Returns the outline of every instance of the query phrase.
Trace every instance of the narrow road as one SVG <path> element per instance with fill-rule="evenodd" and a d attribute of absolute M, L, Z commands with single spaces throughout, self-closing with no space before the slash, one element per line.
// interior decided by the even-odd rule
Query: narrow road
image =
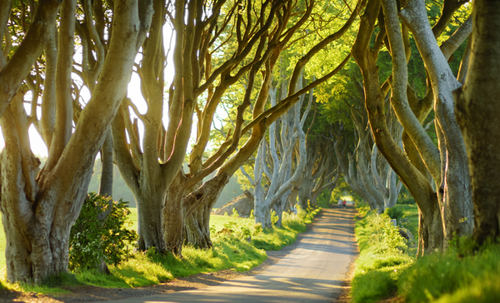
<path fill-rule="evenodd" d="M 356 253 L 356 242 L 354 236 L 354 227 L 353 218 L 355 211 L 351 206 L 346 209 L 324 209 L 307 232 L 301 234 L 296 242 L 277 253 L 285 255 L 278 262 L 256 275 L 243 277 L 227 281 L 219 285 L 197 290 L 183 291 L 170 294 L 160 295 L 107 302 L 124 302 L 128 303 L 151 302 L 180 302 L 184 303 L 197 302 L 274 302 L 333 302 L 340 294 L 343 281 Z"/>

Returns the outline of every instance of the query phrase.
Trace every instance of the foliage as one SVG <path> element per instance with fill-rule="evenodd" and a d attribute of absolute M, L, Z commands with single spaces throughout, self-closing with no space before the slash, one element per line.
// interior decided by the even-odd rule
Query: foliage
<path fill-rule="evenodd" d="M 428 302 L 436 300 L 440 302 L 500 302 L 500 244 L 488 245 L 477 252 L 468 249 L 470 241 L 462 240 L 464 246 L 451 249 L 444 254 L 436 253 L 419 258 L 415 263 L 403 272 L 398 283 L 399 294 L 408 302 Z"/>
<path fill-rule="evenodd" d="M 283 227 L 277 228 L 263 229 L 260 224 L 254 224 L 252 219 L 228 216 L 212 216 L 211 237 L 214 246 L 210 249 L 197 249 L 191 246 L 183 246 L 183 258 L 170 254 L 166 255 L 158 254 L 154 249 L 150 249 L 146 252 L 135 252 L 132 258 L 115 266 L 110 266 L 111 275 L 104 275 L 95 271 L 85 271 L 77 274 L 78 280 L 87 284 L 105 287 L 116 287 L 125 288 L 143 286 L 160 283 L 176 277 L 186 276 L 203 272 L 212 272 L 230 268 L 239 271 L 249 270 L 267 258 L 264 250 L 277 250 L 294 242 L 298 233 L 306 230 L 305 220 L 309 220 L 320 211 L 316 209 L 310 213 L 300 210 L 298 215 L 283 214 Z"/>
<path fill-rule="evenodd" d="M 359 213 L 363 218 L 356 222 L 355 231 L 360 250 L 360 256 L 356 262 L 356 270 L 352 285 L 352 295 L 354 302 L 374 302 L 389 295 L 394 292 L 398 288 L 396 282 L 401 271 L 403 269 L 413 262 L 413 258 L 406 254 L 407 245 L 404 239 L 400 235 L 397 228 L 390 222 L 389 217 L 385 214 L 379 215 L 375 212 L 369 212 L 369 207 L 366 206 L 359 209 Z"/>
<path fill-rule="evenodd" d="M 332 197 L 331 192 L 326 189 L 318 196 L 317 201 L 317 205 L 322 208 L 326 208 L 331 207 L 331 204 L 336 200 L 332 200 Z"/>
<path fill-rule="evenodd" d="M 352 284 L 352 296 L 354 302 L 375 302 L 386 297 L 397 294 L 405 302 L 438 302 L 442 303 L 469 302 L 500 302 L 500 244 L 491 244 L 478 250 L 471 239 L 465 238 L 456 239 L 451 243 L 447 252 L 430 254 L 415 260 L 403 251 L 400 236 L 389 230 L 397 230 L 388 221 L 387 215 L 378 216 L 367 207 L 359 208 L 360 215 L 364 218 L 356 222 L 356 234 L 360 249 L 360 256 L 356 262 L 357 268 Z M 416 230 L 417 207 L 413 205 L 398 205 L 394 208 L 404 212 L 404 219 L 412 218 L 409 229 Z"/>
<path fill-rule="evenodd" d="M 391 219 L 395 219 L 399 221 L 404 215 L 404 211 L 399 208 L 395 207 L 391 207 L 393 208 L 387 208 L 385 211 L 385 212 Z"/>
<path fill-rule="evenodd" d="M 127 202 L 121 200 L 113 202 L 110 197 L 104 197 L 94 193 L 90 193 L 84 203 L 79 217 L 73 226 L 71 230 L 69 246 L 69 270 L 82 270 L 95 269 L 103 259 L 107 264 L 117 264 L 130 258 L 132 254 L 133 243 L 137 240 L 137 235 L 135 231 L 127 229 L 127 225 L 131 223 L 127 218 L 130 214 L 128 207 Z M 107 211 L 110 206 L 111 210 L 104 220 L 99 220 L 97 217 Z"/>
<path fill-rule="evenodd" d="M 306 230 L 306 224 L 312 223 L 314 216 L 318 214 L 321 208 L 313 208 L 308 212 L 298 206 L 297 214 L 283 213 L 282 226 L 265 229 L 263 229 L 261 224 L 255 224 L 253 219 L 249 218 L 235 218 L 227 216 L 213 216 L 211 219 L 211 235 L 212 239 L 225 239 L 229 240 L 232 237 L 239 239 L 241 241 L 250 241 L 256 248 L 273 251 L 278 250 L 287 245 L 291 244 L 295 241 L 298 234 Z"/>
<path fill-rule="evenodd" d="M 273 226 L 275 226 L 279 219 L 279 218 L 275 210 L 271 210 L 270 214 L 271 216 L 271 222 Z"/>

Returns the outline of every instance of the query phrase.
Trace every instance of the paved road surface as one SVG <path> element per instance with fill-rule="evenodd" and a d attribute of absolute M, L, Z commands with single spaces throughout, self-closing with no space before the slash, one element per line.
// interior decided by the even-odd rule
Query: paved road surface
<path fill-rule="evenodd" d="M 300 235 L 298 241 L 281 251 L 285 256 L 279 261 L 255 276 L 247 276 L 224 282 L 219 285 L 197 290 L 183 291 L 170 294 L 150 296 L 110 302 L 124 302 L 128 303 L 151 302 L 180 302 L 184 303 L 197 302 L 270 302 L 275 303 L 284 302 L 332 302 L 340 295 L 342 283 L 355 254 L 356 246 L 354 231 L 353 216 L 355 211 L 351 206 L 346 209 L 324 209 L 316 219 L 311 229 Z"/>

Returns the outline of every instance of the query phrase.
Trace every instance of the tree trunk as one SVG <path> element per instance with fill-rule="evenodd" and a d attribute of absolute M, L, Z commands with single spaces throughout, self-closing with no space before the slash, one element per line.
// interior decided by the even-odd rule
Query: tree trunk
<path fill-rule="evenodd" d="M 291 190 L 289 190 L 277 201 L 273 207 L 274 212 L 275 211 L 278 218 L 277 223 L 276 221 L 275 226 L 280 227 L 282 226 L 283 220 L 283 212 L 287 211 L 286 210 L 287 203 L 288 199 L 288 197 L 291 193 Z"/>
<path fill-rule="evenodd" d="M 500 93 L 499 75 L 500 71 L 500 51 L 497 46 L 500 41 L 500 8 L 496 1 L 486 0 L 474 0 L 473 19 L 472 50 L 465 83 L 463 90 L 456 93 L 457 101 L 457 117 L 463 132 L 468 154 L 470 172 L 472 180 L 474 211 L 474 229 L 473 236 L 479 244 L 483 244 L 489 239 L 498 242 L 500 235 L 500 173 L 498 169 L 500 165 L 500 104 L 498 100 Z"/>
<path fill-rule="evenodd" d="M 298 196 L 300 189 L 299 185 L 295 185 L 291 190 L 290 194 L 287 198 L 286 207 L 291 207 L 297 203 L 298 197 Z"/>
<path fill-rule="evenodd" d="M 86 195 L 92 172 L 92 159 L 87 159 L 89 168 L 81 170 L 78 177 L 78 182 L 66 182 L 54 187 L 52 183 L 38 184 L 35 180 L 39 172 L 40 160 L 34 156 L 29 148 L 26 117 L 14 115 L 13 110 L 22 110 L 22 97 L 17 94 L 16 99 L 6 110 L 0 120 L 6 144 L 1 154 L 1 181 L 2 187 L 0 204 L 2 213 L 3 224 L 6 236 L 6 248 L 5 252 L 7 267 L 7 279 L 12 282 L 17 281 L 32 283 L 40 283 L 49 276 L 67 272 L 68 260 L 69 232 L 78 215 Z"/>
<path fill-rule="evenodd" d="M 271 228 L 272 226 L 270 208 L 262 202 L 265 202 L 263 201 L 259 201 L 259 199 L 254 199 L 254 212 L 255 222 L 256 224 L 260 223 L 261 224 L 263 228 Z"/>
<path fill-rule="evenodd" d="M 141 193 L 133 193 L 136 201 L 138 217 L 138 230 L 139 238 L 138 242 L 139 250 L 146 250 L 151 247 L 156 247 L 158 252 L 163 252 L 165 249 L 165 242 L 162 221 L 163 214 L 162 203 L 159 201 L 164 201 L 164 196 L 161 191 L 155 194 Z"/>
<path fill-rule="evenodd" d="M 358 173 L 366 190 L 371 197 L 375 200 L 377 212 L 381 214 L 385 211 L 384 198 L 374 184 L 374 180 L 371 173 L 371 168 L 369 164 L 368 158 L 365 152 L 365 147 L 367 143 L 360 140 L 361 144 L 358 146 L 357 153 L 357 163 Z"/>
<path fill-rule="evenodd" d="M 211 210 L 205 206 L 201 206 L 200 208 L 194 211 L 192 215 L 187 218 L 186 222 L 186 239 L 188 243 L 200 248 L 211 248 L 213 245 L 210 236 L 210 227 L 209 222 Z"/>
<path fill-rule="evenodd" d="M 422 232 L 421 241 L 419 245 L 419 251 L 423 253 L 431 252 L 435 249 L 442 249 L 443 241 L 443 233 L 438 231 L 442 224 L 438 224 L 440 217 L 436 217 L 438 206 L 437 198 L 430 184 L 421 172 L 416 169 L 409 161 L 407 157 L 392 137 L 386 121 L 384 98 L 379 80 L 378 69 L 375 61 L 378 49 L 370 49 L 370 41 L 381 6 L 380 0 L 370 0 L 361 19 L 358 35 L 353 48 L 353 56 L 362 72 L 365 92 L 365 104 L 373 136 L 379 150 L 410 191 L 422 212 L 421 224 Z M 433 232 L 428 232 L 429 228 Z"/>
<path fill-rule="evenodd" d="M 473 226 L 472 191 L 466 150 L 463 138 L 455 117 L 454 100 L 452 92 L 462 86 L 454 77 L 443 51 L 439 48 L 429 23 L 424 2 L 414 1 L 409 3 L 399 15 L 412 32 L 427 70 L 434 94 L 434 107 L 436 115 L 436 128 L 437 132 L 441 131 L 442 136 L 439 142 L 439 147 L 442 153 L 441 162 L 441 190 L 443 191 L 442 210 L 445 238 L 445 245 L 456 236 L 466 236 L 471 234 Z"/>
<path fill-rule="evenodd" d="M 102 170 L 100 182 L 99 195 L 112 197 L 113 187 L 113 171 L 114 167 L 113 152 L 113 141 L 111 129 L 106 132 L 106 138 L 101 151 Z"/>
<path fill-rule="evenodd" d="M 311 200 L 311 188 L 312 182 L 311 178 L 307 177 L 310 176 L 312 172 L 312 168 L 309 168 L 313 165 L 307 165 L 304 173 L 305 175 L 306 176 L 302 178 L 302 181 L 299 188 L 298 196 L 299 204 L 302 209 L 306 209 L 308 206 L 308 204 Z"/>
<path fill-rule="evenodd" d="M 164 232 L 166 250 L 178 255 L 182 255 L 182 247 L 184 240 L 184 225 L 186 221 L 185 211 L 182 205 L 182 200 L 185 194 L 185 190 L 182 184 L 183 179 L 185 178 L 182 172 L 179 172 L 170 185 L 168 189 L 163 209 L 163 224 L 162 228 Z"/>
<path fill-rule="evenodd" d="M 7 241 L 6 250 L 7 276 L 11 282 L 22 281 L 40 283 L 50 276 L 66 272 L 68 265 L 68 246 L 71 227 L 77 219 L 86 196 L 95 157 L 105 139 L 105 134 L 125 94 L 125 88 L 129 81 L 138 42 L 141 32 L 150 26 L 146 23 L 151 12 L 144 3 L 143 21 L 139 19 L 138 8 L 140 4 L 136 1 L 117 1 L 115 5 L 121 9 L 115 11 L 113 18 L 114 30 L 108 50 L 109 57 L 101 73 L 93 94 L 80 115 L 74 131 L 72 132 L 71 66 L 74 53 L 73 44 L 67 41 L 73 41 L 76 1 L 68 1 L 63 3 L 61 10 L 59 45 L 56 77 L 58 90 L 55 127 L 48 159 L 43 169 L 39 171 L 40 162 L 31 152 L 28 134 L 29 123 L 23 104 L 23 98 L 20 94 L 6 107 L 0 121 L 5 142 L 5 147 L 1 155 L 1 189 L 0 204 Z M 41 23 L 37 31 L 29 31 L 44 43 L 45 29 L 56 25 L 45 18 L 34 23 Z M 42 6 L 52 5 L 56 10 L 58 4 L 53 1 L 42 1 L 37 12 L 43 12 Z M 28 57 L 34 54 L 21 54 L 23 63 L 30 65 Z M 14 59 L 8 63 L 19 70 Z M 3 98 L 8 91 L 4 91 L 0 97 Z"/>
<path fill-rule="evenodd" d="M 200 248 L 208 248 L 212 247 L 212 243 L 210 239 L 210 227 L 209 223 L 211 210 L 217 201 L 224 187 L 229 181 L 229 176 L 224 173 L 218 175 L 206 182 L 194 191 L 184 196 L 182 200 L 182 206 L 184 210 L 184 217 L 186 221 L 185 227 L 188 243 L 192 244 Z M 171 247 L 171 245 L 167 240 L 167 247 Z M 179 226 L 182 231 L 183 226 Z"/>
<path fill-rule="evenodd" d="M 317 200 L 318 196 L 322 193 L 319 191 L 314 191 L 311 193 L 311 197 L 310 200 L 312 205 L 317 205 Z"/>

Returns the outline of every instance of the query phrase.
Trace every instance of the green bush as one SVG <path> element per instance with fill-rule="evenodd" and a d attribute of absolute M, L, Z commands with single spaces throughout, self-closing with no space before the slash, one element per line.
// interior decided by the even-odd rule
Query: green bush
<path fill-rule="evenodd" d="M 270 214 L 271 216 L 271 220 L 272 226 L 275 226 L 279 219 L 279 218 L 275 210 L 271 210 Z"/>
<path fill-rule="evenodd" d="M 331 197 L 331 193 L 329 190 L 325 190 L 318 196 L 317 200 L 317 204 L 318 206 L 323 208 L 327 208 L 331 207 L 331 201 L 332 203 Z"/>
<path fill-rule="evenodd" d="M 391 207 L 393 208 L 387 208 L 385 211 L 385 212 L 391 219 L 395 219 L 399 221 L 404 215 L 404 211 L 396 207 Z"/>
<path fill-rule="evenodd" d="M 69 254 L 69 269 L 73 271 L 78 270 L 96 269 L 103 259 L 107 264 L 116 264 L 128 259 L 131 255 L 134 244 L 138 237 L 135 231 L 127 229 L 126 225 L 131 223 L 126 217 L 131 213 L 128 209 L 128 203 L 121 200 L 112 202 L 110 198 L 101 196 L 95 193 L 90 193 L 84 203 L 78 219 L 73 226 L 70 233 Z M 98 216 L 106 212 L 110 206 L 112 209 L 104 220 L 99 220 Z"/>

